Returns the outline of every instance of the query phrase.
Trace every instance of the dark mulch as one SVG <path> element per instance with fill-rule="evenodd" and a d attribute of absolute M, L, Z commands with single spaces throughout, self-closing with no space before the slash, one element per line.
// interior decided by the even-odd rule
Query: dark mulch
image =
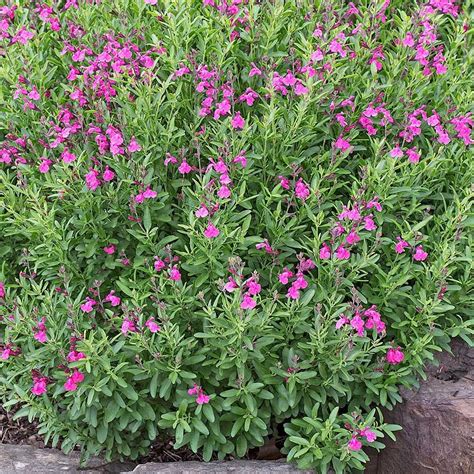
<path fill-rule="evenodd" d="M 37 423 L 33 422 L 29 424 L 27 418 L 21 418 L 17 420 L 13 420 L 14 414 L 19 408 L 6 412 L 0 405 L 0 444 L 31 445 L 40 448 L 45 447 L 42 437 L 37 434 Z"/>

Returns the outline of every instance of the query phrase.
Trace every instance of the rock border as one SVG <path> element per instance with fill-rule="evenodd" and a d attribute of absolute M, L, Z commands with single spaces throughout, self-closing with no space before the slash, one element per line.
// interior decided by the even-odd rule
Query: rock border
<path fill-rule="evenodd" d="M 37 448 L 27 445 L 18 445 L 0 444 L 0 474 L 9 474 L 27 472 L 34 474 L 48 474 L 66 472 L 76 474 L 134 473 L 187 474 L 197 474 L 201 473 L 212 474 L 242 473 L 267 473 L 308 474 L 314 471 L 302 471 L 282 460 L 268 461 L 241 460 L 205 463 L 196 461 L 181 462 L 149 463 L 138 465 L 126 462 L 122 463 L 118 462 L 106 464 L 100 458 L 93 458 L 88 464 L 87 468 L 81 469 L 79 465 L 79 454 L 74 452 L 67 455 L 56 449 L 42 448 Z"/>

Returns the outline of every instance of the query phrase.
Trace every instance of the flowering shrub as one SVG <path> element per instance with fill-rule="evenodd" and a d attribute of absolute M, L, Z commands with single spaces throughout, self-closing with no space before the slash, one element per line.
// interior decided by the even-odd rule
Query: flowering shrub
<path fill-rule="evenodd" d="M 399 386 L 414 386 L 426 363 L 456 335 L 470 342 L 472 307 L 470 212 L 473 131 L 472 100 L 472 29 L 466 12 L 455 0 L 268 1 L 246 0 L 48 0 L 42 1 L 6 0 L 0 10 L 0 258 L 0 394 L 5 406 L 23 405 L 17 415 L 38 419 L 41 434 L 67 452 L 80 445 L 85 459 L 94 454 L 137 459 L 159 435 L 173 439 L 176 447 L 187 446 L 207 459 L 244 455 L 285 426 L 287 459 L 320 472 L 363 469 L 366 447 L 383 448 L 382 440 L 400 427 L 384 423 L 380 408 L 400 403 Z"/>

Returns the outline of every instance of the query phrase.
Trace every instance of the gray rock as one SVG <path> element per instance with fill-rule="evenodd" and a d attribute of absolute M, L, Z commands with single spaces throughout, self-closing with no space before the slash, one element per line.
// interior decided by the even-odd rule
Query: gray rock
<path fill-rule="evenodd" d="M 80 470 L 78 453 L 71 453 L 67 456 L 57 449 L 41 449 L 25 445 L 12 445 L 0 444 L 0 474 L 12 474 L 26 472 L 33 474 L 45 474 L 66 472 L 77 474 L 122 473 L 160 473 L 184 474 L 188 473 L 197 474 L 201 473 L 212 474 L 239 473 L 299 473 L 303 472 L 281 460 L 273 461 L 246 461 L 214 462 L 210 463 L 190 462 L 149 463 L 137 466 L 132 463 L 115 463 L 105 464 L 100 459 L 95 458 L 90 461 L 87 468 Z"/>
<path fill-rule="evenodd" d="M 314 471 L 302 471 L 291 465 L 284 462 L 284 460 L 270 461 L 259 461 L 237 460 L 238 461 L 218 462 L 205 463 L 197 462 L 155 463 L 149 463 L 137 466 L 132 473 L 145 473 L 152 474 L 156 473 L 163 474 L 197 474 L 201 473 L 212 474 L 224 474 L 229 473 L 250 474 L 259 473 L 263 474 L 268 473 L 300 473 L 311 473 Z"/>
<path fill-rule="evenodd" d="M 0 474 L 9 474 L 25 472 L 32 474 L 44 474 L 66 472 L 70 473 L 85 474 L 110 473 L 131 472 L 136 464 L 128 463 L 111 463 L 107 464 L 99 458 L 94 458 L 89 461 L 87 468 L 81 470 L 79 465 L 80 459 L 78 453 L 73 452 L 67 455 L 56 449 L 36 448 L 32 446 L 24 445 L 18 445 L 0 444 Z"/>

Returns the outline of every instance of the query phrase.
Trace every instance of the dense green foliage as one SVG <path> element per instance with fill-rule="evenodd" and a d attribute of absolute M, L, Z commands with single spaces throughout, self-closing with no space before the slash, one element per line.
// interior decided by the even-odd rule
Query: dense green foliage
<path fill-rule="evenodd" d="M 463 11 L 452 0 L 412 1 L 273 1 L 129 0 L 29 2 L 8 0 L 0 10 L 0 389 L 3 406 L 23 405 L 18 415 L 36 419 L 46 439 L 68 452 L 79 444 L 86 458 L 97 453 L 135 459 L 146 452 L 156 436 L 168 437 L 209 459 L 245 455 L 250 448 L 260 446 L 284 424 L 287 435 L 283 449 L 291 461 L 320 472 L 360 470 L 368 458 L 362 447 L 384 448 L 383 438 L 399 428 L 384 423 L 380 408 L 400 403 L 399 386 L 414 386 L 425 365 L 457 335 L 471 343 L 472 327 L 472 146 L 472 2 L 464 2 Z"/>

